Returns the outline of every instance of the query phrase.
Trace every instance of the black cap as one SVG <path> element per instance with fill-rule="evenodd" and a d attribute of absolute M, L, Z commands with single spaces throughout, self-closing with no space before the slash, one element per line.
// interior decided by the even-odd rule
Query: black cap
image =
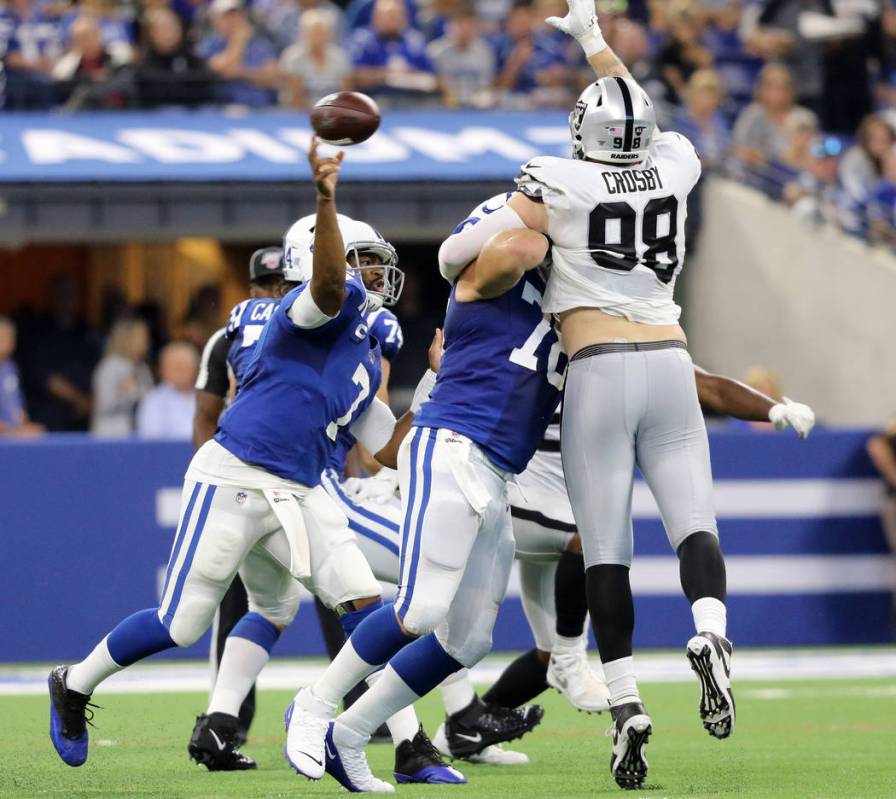
<path fill-rule="evenodd" d="M 254 282 L 270 276 L 282 276 L 284 268 L 282 257 L 282 252 L 281 247 L 271 246 L 256 250 L 251 256 L 249 262 L 249 281 Z"/>

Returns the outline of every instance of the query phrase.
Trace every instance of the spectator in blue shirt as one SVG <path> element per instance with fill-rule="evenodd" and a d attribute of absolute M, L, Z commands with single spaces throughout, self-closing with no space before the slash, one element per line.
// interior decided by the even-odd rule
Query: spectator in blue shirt
<path fill-rule="evenodd" d="M 4 19 L 2 27 L 11 31 L 6 47 L 4 60 L 7 82 L 7 102 L 9 107 L 28 110 L 49 108 L 53 103 L 54 95 L 50 74 L 62 50 L 62 31 L 59 21 L 42 12 L 38 4 L 30 0 L 10 0 L 2 14 Z"/>
<path fill-rule="evenodd" d="M 258 107 L 273 105 L 276 99 L 275 90 L 279 81 L 276 50 L 270 41 L 255 31 L 241 0 L 213 0 L 209 9 L 213 32 L 199 43 L 197 50 L 199 55 L 206 60 L 210 70 L 219 78 L 218 93 L 219 99 L 224 103 Z"/>
<path fill-rule="evenodd" d="M 60 18 L 64 42 L 67 47 L 72 45 L 72 27 L 79 18 L 92 17 L 101 32 L 103 45 L 116 64 L 129 63 L 133 58 L 134 32 L 131 24 L 123 18 L 118 8 L 107 0 L 80 0 L 76 7 Z"/>
<path fill-rule="evenodd" d="M 509 93 L 513 104 L 524 103 L 528 105 L 571 105 L 572 99 L 570 92 L 571 78 L 564 51 L 546 30 L 536 30 L 536 19 L 531 4 L 526 0 L 520 0 L 513 6 L 505 26 L 505 33 L 499 35 L 494 42 L 499 68 L 499 74 L 496 84 L 497 88 Z"/>
<path fill-rule="evenodd" d="M 419 31 L 411 29 L 404 0 L 376 0 L 373 12 L 371 27 L 355 31 L 350 40 L 350 56 L 354 67 L 353 84 L 377 99 L 393 104 L 417 104 L 422 100 L 434 96 L 438 86 L 433 67 L 427 54 L 425 39 Z"/>
<path fill-rule="evenodd" d="M 690 139 L 699 154 L 704 171 L 721 167 L 727 154 L 730 136 L 723 116 L 720 110 L 725 94 L 723 85 L 719 75 L 712 69 L 703 69 L 693 72 L 684 90 L 685 106 L 672 118 L 672 128 Z"/>
<path fill-rule="evenodd" d="M 28 420 L 17 367 L 11 356 L 16 349 L 16 329 L 12 320 L 4 316 L 0 316 L 0 436 L 25 436 L 38 434 L 43 431 L 43 427 L 32 423 Z"/>

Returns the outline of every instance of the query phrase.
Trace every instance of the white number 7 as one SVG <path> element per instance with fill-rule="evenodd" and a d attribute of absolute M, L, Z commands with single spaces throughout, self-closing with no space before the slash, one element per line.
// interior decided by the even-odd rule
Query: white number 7
<path fill-rule="evenodd" d="M 533 371 L 538 371 L 538 360 L 536 352 L 545 337 L 549 335 L 552 329 L 551 321 L 543 317 L 524 343 L 522 347 L 514 348 L 508 358 L 511 362 Z M 561 349 L 560 341 L 556 341 L 552 346 L 548 356 L 546 379 L 559 390 L 564 386 L 565 371 L 559 373 L 556 369 L 559 360 Z M 541 307 L 542 295 L 531 283 L 526 282 L 523 289 L 522 300 Z"/>
<path fill-rule="evenodd" d="M 359 388 L 358 395 L 346 413 L 335 421 L 328 424 L 327 429 L 327 435 L 332 441 L 336 440 L 339 428 L 343 427 L 351 422 L 353 416 L 361 402 L 370 394 L 370 378 L 363 364 L 358 365 L 353 375 L 352 380 Z"/>

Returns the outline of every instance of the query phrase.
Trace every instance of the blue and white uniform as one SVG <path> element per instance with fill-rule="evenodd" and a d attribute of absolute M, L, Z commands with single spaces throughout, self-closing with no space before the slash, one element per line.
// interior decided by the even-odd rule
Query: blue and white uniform
<path fill-rule="evenodd" d="M 555 411 L 564 377 L 565 362 L 555 330 L 540 309 L 545 280 L 534 270 L 503 296 L 487 300 L 459 302 L 453 288 L 444 324 L 445 349 L 434 390 L 415 418 L 414 427 L 399 453 L 399 476 L 405 514 L 402 532 L 401 585 L 395 607 L 404 627 L 420 635 L 434 630 L 446 652 L 465 666 L 472 666 L 490 650 L 493 624 L 505 593 L 514 554 L 514 544 L 506 491 L 508 479 L 523 471 L 542 440 Z"/>
<path fill-rule="evenodd" d="M 298 580 L 330 607 L 379 594 L 379 585 L 358 548 L 344 516 L 320 485 L 320 475 L 333 449 L 339 429 L 353 422 L 371 403 L 380 379 L 379 361 L 372 349 L 364 317 L 366 294 L 360 279 L 350 278 L 343 307 L 334 319 L 319 318 L 314 325 L 296 322 L 299 312 L 289 313 L 295 303 L 309 304 L 301 299 L 307 285 L 293 290 L 280 301 L 250 300 L 235 307 L 228 325 L 239 388 L 236 398 L 222 418 L 216 436 L 196 453 L 186 473 L 181 518 L 170 559 L 158 616 L 178 645 L 189 645 L 205 631 L 237 570 L 247 588 L 250 610 L 279 625 L 289 625 L 298 607 Z"/>
<path fill-rule="evenodd" d="M 399 571 L 400 528 L 402 517 L 401 504 L 392 470 L 387 470 L 375 477 L 345 480 L 346 459 L 357 440 L 349 429 L 344 428 L 339 432 L 334 449 L 322 479 L 323 486 L 347 517 L 349 526 L 358 536 L 358 544 L 378 580 L 394 584 L 398 583 Z M 400 324 L 392 312 L 383 307 L 367 313 L 366 320 L 372 341 L 376 342 L 381 357 L 391 363 L 398 354 L 403 344 L 403 336 Z"/>

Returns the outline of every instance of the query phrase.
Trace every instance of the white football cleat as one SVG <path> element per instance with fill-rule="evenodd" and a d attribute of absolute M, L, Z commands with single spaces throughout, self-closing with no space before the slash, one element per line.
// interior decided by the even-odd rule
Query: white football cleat
<path fill-rule="evenodd" d="M 286 728 L 286 743 L 284 753 L 289 764 L 298 774 L 312 780 L 319 780 L 325 774 L 325 740 L 329 724 L 336 712 L 336 706 L 317 698 L 309 688 L 303 688 L 296 695 L 291 705 L 287 708 L 284 719 Z"/>
<path fill-rule="evenodd" d="M 730 682 L 732 645 L 726 638 L 709 632 L 700 632 L 688 642 L 686 652 L 689 662 L 700 683 L 701 691 L 699 711 L 704 727 L 711 736 L 721 739 L 729 737 L 733 732 L 736 717 L 735 704 Z"/>
<path fill-rule="evenodd" d="M 548 685 L 563 693 L 576 709 L 587 712 L 602 712 L 609 709 L 609 692 L 605 683 L 590 667 L 587 658 L 586 651 L 584 647 L 580 649 L 552 652 L 546 677 Z"/>
<path fill-rule="evenodd" d="M 511 750 L 505 750 L 502 745 L 490 745 L 486 747 L 479 753 L 460 758 L 456 758 L 451 752 L 445 729 L 445 724 L 441 722 L 432 741 L 435 746 L 443 756 L 453 759 L 462 759 L 471 763 L 491 765 L 524 765 L 530 762 L 528 756 L 524 753 Z"/>
<path fill-rule="evenodd" d="M 395 786 L 377 778 L 372 773 L 367 762 L 364 749 L 369 739 L 342 724 L 331 722 L 328 726 L 325 741 L 326 771 L 350 792 L 363 792 L 390 793 L 395 791 Z"/>

